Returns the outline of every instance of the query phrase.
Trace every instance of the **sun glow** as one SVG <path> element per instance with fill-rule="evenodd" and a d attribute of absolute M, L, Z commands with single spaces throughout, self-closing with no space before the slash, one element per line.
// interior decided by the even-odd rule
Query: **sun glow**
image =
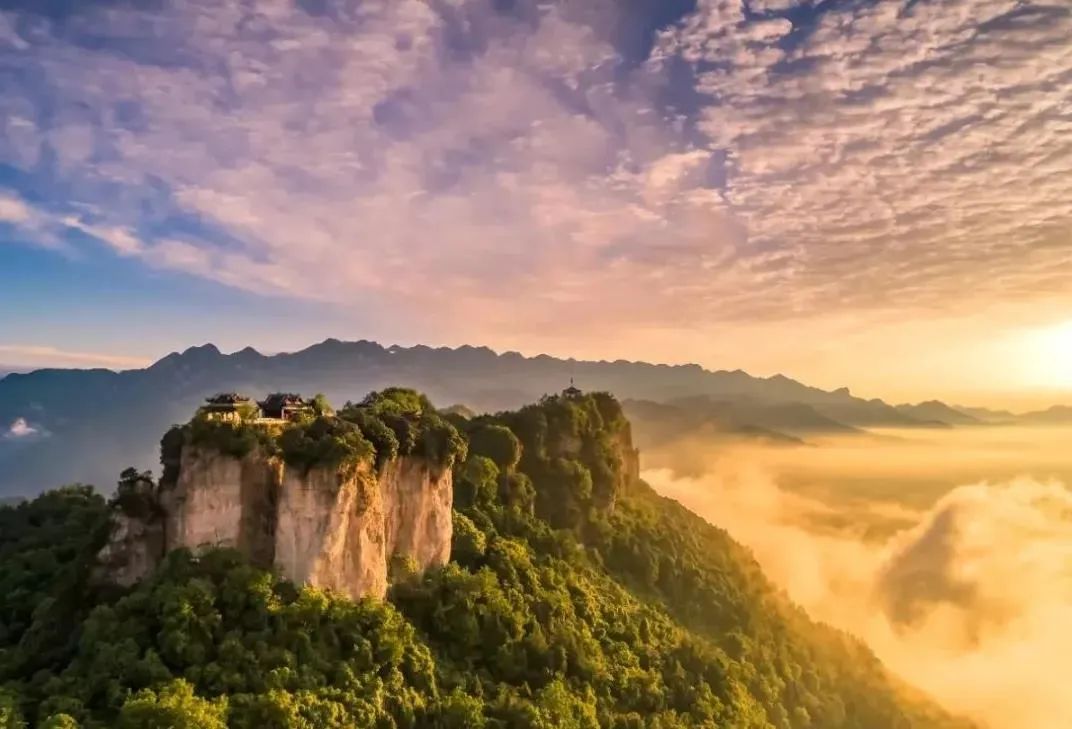
<path fill-rule="evenodd" d="M 1053 388 L 1072 389 L 1072 321 L 1067 321 L 1056 325 L 1036 329 L 1027 333 L 1019 344 L 1020 356 L 1024 372 L 1024 379 L 1029 385 Z"/>

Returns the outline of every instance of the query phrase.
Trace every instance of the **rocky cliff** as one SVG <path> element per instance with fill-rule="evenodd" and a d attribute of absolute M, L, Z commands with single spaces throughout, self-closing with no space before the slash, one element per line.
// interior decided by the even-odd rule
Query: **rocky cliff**
<path fill-rule="evenodd" d="M 346 594 L 351 597 L 382 596 L 387 592 L 389 565 L 397 558 L 411 559 L 420 571 L 449 560 L 452 531 L 452 471 L 414 455 L 391 458 L 376 468 L 372 458 L 307 468 L 290 466 L 281 456 L 258 447 L 239 457 L 209 446 L 186 444 L 182 449 L 177 470 L 153 493 L 154 505 L 137 516 L 117 511 L 111 540 L 100 556 L 112 580 L 129 586 L 149 573 L 170 549 L 221 546 L 237 549 L 259 566 L 272 567 L 289 579 Z"/>
<path fill-rule="evenodd" d="M 284 472 L 284 465 L 280 458 L 267 455 L 259 448 L 242 457 L 228 455 L 210 447 L 188 445 L 182 449 L 178 474 L 173 483 L 165 483 L 159 494 L 160 505 L 164 516 L 165 545 L 167 550 L 183 547 L 194 548 L 209 545 L 235 548 L 247 555 L 257 564 L 270 565 L 274 558 L 276 507 Z"/>

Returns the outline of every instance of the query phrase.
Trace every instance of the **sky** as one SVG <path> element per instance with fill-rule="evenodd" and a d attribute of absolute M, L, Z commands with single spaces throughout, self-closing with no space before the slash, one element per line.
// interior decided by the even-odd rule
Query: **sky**
<path fill-rule="evenodd" d="M 812 384 L 902 401 L 939 397 L 964 403 L 1027 406 L 1072 397 L 1072 5 L 1011 0 L 419 0 L 220 2 L 8 0 L 0 5 L 0 366 L 136 366 L 198 342 L 279 352 L 330 337 L 432 345 L 485 344 L 497 349 L 592 358 L 626 358 L 785 374 Z"/>

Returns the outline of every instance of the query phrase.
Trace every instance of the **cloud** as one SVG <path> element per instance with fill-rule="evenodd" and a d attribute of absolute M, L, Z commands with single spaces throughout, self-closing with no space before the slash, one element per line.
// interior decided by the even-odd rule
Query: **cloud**
<path fill-rule="evenodd" d="M 22 234 L 22 239 L 43 247 L 60 250 L 65 248 L 57 234 L 58 227 L 48 214 L 42 212 L 18 197 L 0 190 L 0 229 L 8 227 Z"/>
<path fill-rule="evenodd" d="M 0 103 L 0 161 L 20 171 L 22 194 L 49 222 L 96 237 L 115 253 L 247 290 L 373 308 L 403 322 L 423 322 L 446 338 L 466 330 L 537 334 L 568 318 L 577 333 L 624 321 L 639 327 L 705 327 L 714 321 L 810 315 L 837 307 L 976 306 L 983 300 L 1066 295 L 1072 191 L 1063 80 L 1072 70 L 1070 13 L 1009 0 L 952 0 L 946 3 L 870 2 L 813 10 L 785 0 L 700 2 L 696 11 L 657 35 L 650 59 L 628 59 L 605 29 L 621 26 L 623 3 L 557 4 L 519 2 L 499 13 L 482 1 L 359 3 L 261 3 L 255 8 L 216 3 L 157 4 L 153 10 L 107 5 L 74 9 L 60 21 L 38 13 L 2 14 L 0 61 L 20 69 Z"/>
<path fill-rule="evenodd" d="M 33 214 L 30 208 L 18 198 L 8 195 L 4 195 L 0 197 L 0 221 L 20 225 L 28 223 L 32 219 Z"/>
<path fill-rule="evenodd" d="M 143 367 L 150 363 L 148 359 L 121 355 L 65 350 L 48 346 L 5 344 L 0 344 L 0 358 L 5 364 L 21 367 L 99 367 L 129 369 Z"/>
<path fill-rule="evenodd" d="M 780 252 L 783 277 L 793 306 L 805 310 L 835 302 L 865 307 L 904 304 L 950 307 L 950 302 L 1033 298 L 1058 282 L 1069 283 L 1072 148 L 1068 146 L 1067 79 L 1072 72 L 1072 9 L 1010 0 L 959 0 L 940 3 L 890 2 L 855 3 L 818 16 L 808 28 L 749 21 L 737 3 L 707 2 L 682 26 L 667 34 L 658 52 L 667 59 L 683 55 L 696 65 L 698 89 L 719 102 L 702 108 L 700 126 L 711 141 L 729 154 L 726 193 L 728 205 L 747 225 L 750 245 Z"/>
<path fill-rule="evenodd" d="M 1061 628 L 1072 616 L 1072 492 L 1060 481 L 1006 476 L 1011 470 L 1068 473 L 1067 432 L 1002 429 L 998 432 L 956 433 L 882 441 L 836 440 L 805 450 L 700 445 L 690 460 L 699 475 L 683 476 L 665 467 L 648 468 L 642 476 L 658 490 L 713 521 L 751 549 L 767 575 L 813 616 L 862 638 L 888 667 L 960 715 L 971 717 L 989 729 L 1031 729 L 1072 724 L 1072 700 L 1060 679 L 1072 642 Z M 964 468 L 993 472 L 994 480 L 942 489 L 962 478 Z M 660 455 L 660 461 L 679 462 L 684 453 L 677 449 Z M 802 483 L 790 485 L 803 472 Z"/>
<path fill-rule="evenodd" d="M 455 3 L 436 12 L 425 2 L 364 3 L 359 11 L 311 15 L 287 3 L 256 13 L 212 3 L 161 10 L 156 46 L 176 48 L 168 63 L 78 45 L 79 22 L 90 24 L 93 15 L 68 20 L 64 37 L 54 34 L 19 57 L 50 85 L 43 99 L 28 88 L 19 100 L 39 120 L 46 100 L 60 105 L 39 140 L 90 212 L 68 222 L 128 256 L 254 290 L 351 303 L 365 300 L 415 316 L 434 307 L 478 314 L 509 295 L 530 301 L 533 315 L 543 317 L 542 308 L 592 310 L 592 286 L 625 305 L 642 279 L 665 278 L 726 256 L 725 214 L 714 195 L 697 196 L 695 185 L 663 183 L 654 195 L 649 184 L 670 160 L 704 158 L 647 103 L 615 88 L 615 49 L 563 9 L 551 9 L 533 22 L 489 12 L 485 3 Z M 152 236 L 143 211 L 158 202 L 163 218 L 182 214 L 202 221 L 201 231 Z M 114 40 L 144 33 L 149 17 L 117 9 L 108 15 Z M 104 230 L 123 233 L 120 244 Z"/>
<path fill-rule="evenodd" d="M 25 418 L 19 417 L 14 420 L 2 436 L 5 439 L 21 439 L 34 437 L 43 434 L 41 430 L 30 425 Z"/>

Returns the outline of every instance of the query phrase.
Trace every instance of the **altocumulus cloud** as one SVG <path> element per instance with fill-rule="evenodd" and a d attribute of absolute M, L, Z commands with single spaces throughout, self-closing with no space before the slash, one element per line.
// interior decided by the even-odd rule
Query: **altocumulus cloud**
<path fill-rule="evenodd" d="M 1070 10 L 1010 0 L 854 3 L 821 11 L 786 0 L 708 0 L 661 28 L 640 57 L 630 57 L 605 29 L 619 27 L 644 4 L 390 0 L 377 2 L 160 3 L 143 9 L 112 3 L 86 6 L 59 17 L 19 11 L 0 14 L 0 66 L 9 72 L 0 101 L 0 162 L 20 174 L 2 200 L 0 222 L 44 243 L 76 230 L 121 256 L 256 291 L 381 307 L 403 317 L 438 318 L 445 328 L 462 319 L 492 329 L 532 328 L 568 313 L 578 325 L 626 317 L 637 323 L 681 325 L 721 318 L 812 313 L 847 303 L 878 308 L 905 299 L 925 304 L 971 285 L 975 295 L 1032 296 L 1067 285 L 1072 191 Z"/>

